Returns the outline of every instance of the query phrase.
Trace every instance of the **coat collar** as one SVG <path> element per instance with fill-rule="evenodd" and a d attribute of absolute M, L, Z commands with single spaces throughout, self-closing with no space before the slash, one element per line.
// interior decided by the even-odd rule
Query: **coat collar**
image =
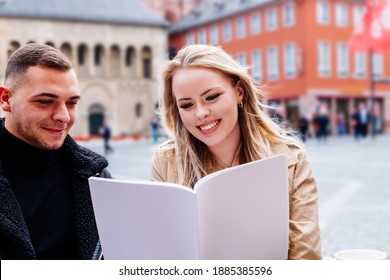
<path fill-rule="evenodd" d="M 271 146 L 272 153 L 276 155 L 279 154 L 281 154 L 286 155 L 287 159 L 287 166 L 289 167 L 294 165 L 298 163 L 299 159 L 298 160 L 297 154 L 292 152 L 291 148 L 295 147 L 296 148 L 300 148 L 294 144 L 287 144 L 289 145 L 283 144 L 277 144 Z"/>

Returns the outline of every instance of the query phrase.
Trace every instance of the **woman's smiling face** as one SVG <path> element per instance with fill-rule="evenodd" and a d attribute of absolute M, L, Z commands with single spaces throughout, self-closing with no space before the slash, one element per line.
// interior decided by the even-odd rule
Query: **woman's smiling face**
<path fill-rule="evenodd" d="M 243 96 L 238 89 L 238 86 L 233 86 L 231 81 L 222 73 L 218 71 L 203 67 L 194 67 L 177 70 L 173 76 L 172 87 L 173 93 L 175 97 L 181 119 L 185 127 L 192 135 L 212 149 L 220 147 L 222 145 L 235 145 L 240 136 L 240 130 L 238 120 L 238 103 L 242 100 Z"/>

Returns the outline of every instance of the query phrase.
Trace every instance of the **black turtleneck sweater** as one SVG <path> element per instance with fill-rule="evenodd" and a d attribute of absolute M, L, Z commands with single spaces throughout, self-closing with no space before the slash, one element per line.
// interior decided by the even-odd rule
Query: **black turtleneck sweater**
<path fill-rule="evenodd" d="M 6 177 L 9 181 L 21 208 L 38 259 L 78 259 L 77 251 L 76 236 L 73 208 L 72 187 L 69 178 L 66 166 L 58 150 L 42 150 L 34 147 L 22 141 L 11 134 L 3 127 L 0 131 L 0 157 L 2 158 L 4 171 Z"/>

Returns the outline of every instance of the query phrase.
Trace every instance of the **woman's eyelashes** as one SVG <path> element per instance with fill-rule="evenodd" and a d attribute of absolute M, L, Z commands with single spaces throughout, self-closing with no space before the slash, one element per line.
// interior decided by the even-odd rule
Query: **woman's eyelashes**
<path fill-rule="evenodd" d="M 218 93 L 214 94 L 211 94 L 207 96 L 204 98 L 205 102 L 215 101 L 221 94 L 222 93 Z M 185 103 L 179 104 L 179 108 L 184 109 L 188 109 L 193 106 L 193 102 L 187 102 L 189 103 Z"/>
<path fill-rule="evenodd" d="M 185 104 L 181 104 L 178 106 L 182 109 L 188 109 L 189 108 L 194 104 L 190 103 L 183 103 Z"/>
<path fill-rule="evenodd" d="M 220 96 L 219 92 L 218 94 L 213 94 L 206 97 L 207 102 L 208 101 L 212 101 L 216 99 Z"/>

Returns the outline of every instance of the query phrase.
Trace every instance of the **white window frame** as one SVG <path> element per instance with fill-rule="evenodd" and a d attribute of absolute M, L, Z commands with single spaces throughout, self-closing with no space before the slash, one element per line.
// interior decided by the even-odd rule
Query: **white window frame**
<path fill-rule="evenodd" d="M 367 61 L 365 52 L 355 52 L 354 55 L 355 68 L 354 71 L 354 77 L 358 79 L 360 78 L 364 78 L 366 75 L 366 66 L 367 64 L 366 59 Z"/>
<path fill-rule="evenodd" d="M 203 28 L 199 30 L 198 33 L 198 43 L 201 44 L 207 44 L 207 41 L 206 30 Z"/>
<path fill-rule="evenodd" d="M 244 53 L 238 53 L 237 56 L 237 61 L 241 66 L 245 66 L 247 65 L 246 62 L 246 54 Z"/>
<path fill-rule="evenodd" d="M 331 75 L 331 47 L 329 41 L 328 41 L 322 40 L 324 41 L 319 41 L 317 47 L 317 56 L 318 72 L 318 76 L 321 77 L 330 77 Z"/>
<path fill-rule="evenodd" d="M 245 17 L 240 17 L 236 19 L 236 35 L 238 39 L 240 39 L 245 38 L 246 34 L 246 24 Z"/>
<path fill-rule="evenodd" d="M 226 20 L 223 24 L 223 40 L 224 42 L 228 42 L 232 40 L 232 29 L 231 22 L 227 21 Z"/>
<path fill-rule="evenodd" d="M 348 44 L 344 42 L 338 42 L 336 48 L 337 62 L 337 76 L 340 78 L 347 78 L 349 73 L 349 55 Z"/>
<path fill-rule="evenodd" d="M 266 30 L 269 31 L 274 31 L 276 30 L 278 26 L 277 25 L 277 11 L 276 7 L 273 7 L 266 10 Z"/>
<path fill-rule="evenodd" d="M 316 13 L 317 23 L 319 24 L 326 25 L 330 23 L 330 5 L 328 1 L 326 0 L 317 0 L 316 5 Z"/>
<path fill-rule="evenodd" d="M 210 31 L 210 43 L 214 45 L 217 45 L 219 42 L 219 32 L 218 25 L 214 24 L 216 25 L 211 26 Z"/>
<path fill-rule="evenodd" d="M 347 27 L 348 25 L 348 5 L 345 3 L 336 3 L 335 6 L 335 16 L 336 26 L 343 27 Z"/>
<path fill-rule="evenodd" d="M 267 76 L 269 81 L 275 81 L 279 79 L 279 75 L 278 56 L 278 47 L 276 46 L 269 46 L 267 49 Z"/>
<path fill-rule="evenodd" d="M 252 76 L 255 81 L 260 82 L 261 82 L 263 77 L 262 68 L 262 54 L 260 49 L 255 49 L 257 50 L 253 50 L 251 54 L 252 70 Z"/>
<path fill-rule="evenodd" d="M 362 24 L 363 18 L 362 20 L 363 15 L 365 12 L 365 7 L 361 5 L 354 5 L 353 8 L 353 25 L 354 29 L 360 28 L 360 27 Z"/>
<path fill-rule="evenodd" d="M 293 2 L 290 2 L 283 5 L 283 26 L 286 27 L 290 27 L 295 25 L 295 6 Z"/>
<path fill-rule="evenodd" d="M 296 44 L 289 42 L 284 45 L 284 74 L 287 79 L 291 79 L 296 77 L 297 72 L 296 61 Z"/>
<path fill-rule="evenodd" d="M 255 13 L 254 12 L 251 16 L 251 21 L 250 19 L 251 25 L 251 33 L 252 35 L 256 35 L 261 33 L 261 16 L 259 12 Z"/>
<path fill-rule="evenodd" d="M 193 32 L 191 32 L 187 34 L 186 37 L 186 45 L 190 45 L 195 44 L 195 37 Z"/>
<path fill-rule="evenodd" d="M 375 78 L 379 78 L 383 77 L 383 53 L 373 53 L 372 59 L 373 67 L 373 75 Z"/>

